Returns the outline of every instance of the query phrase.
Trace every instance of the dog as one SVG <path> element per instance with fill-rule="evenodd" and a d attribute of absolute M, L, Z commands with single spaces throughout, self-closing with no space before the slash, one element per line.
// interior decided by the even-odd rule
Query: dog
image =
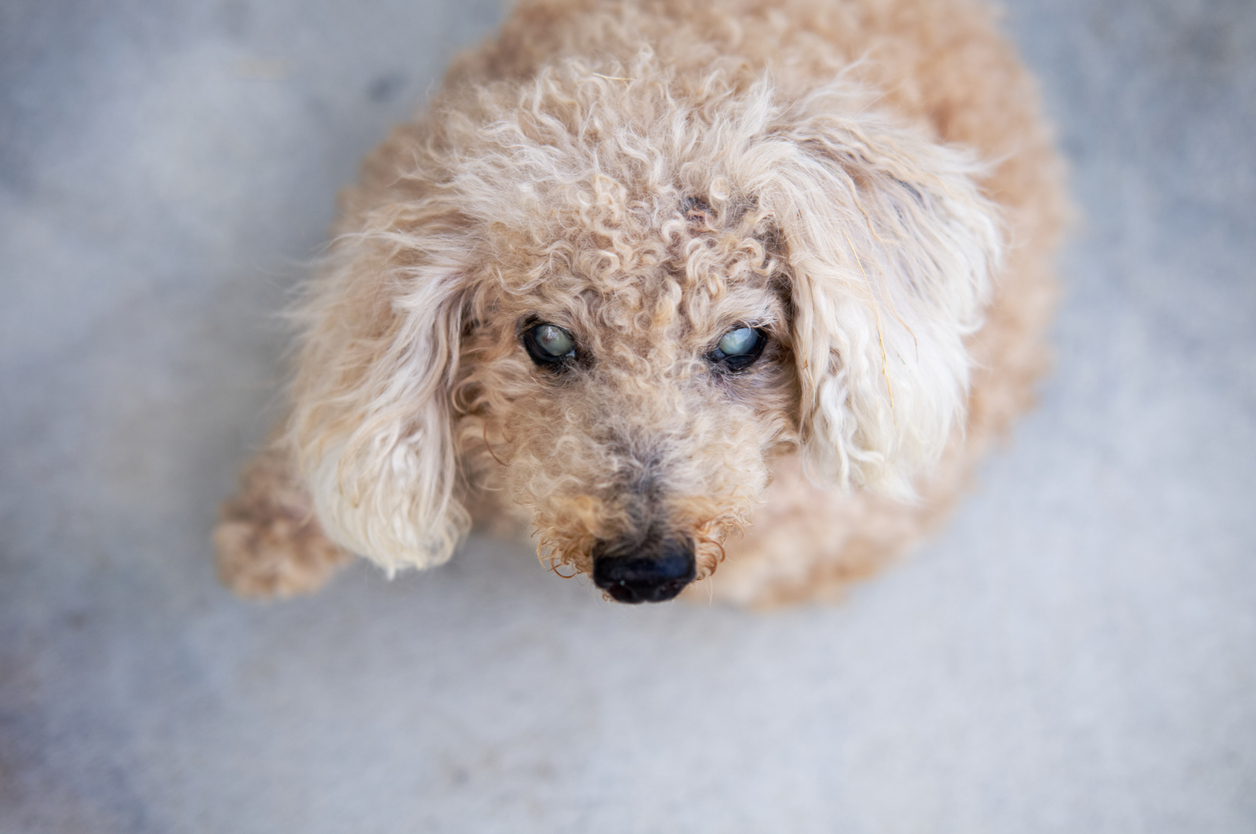
<path fill-rule="evenodd" d="M 1031 79 L 983 6 L 968 0 L 522 0 L 494 39 L 458 58 L 424 114 L 394 131 L 364 163 L 360 183 L 343 194 L 333 246 L 306 293 L 288 417 L 243 474 L 240 495 L 225 503 L 215 537 L 220 576 L 248 597 L 313 591 L 355 553 L 393 572 L 445 563 L 476 518 L 498 528 L 508 519 L 534 537 L 540 557 L 561 575 L 585 574 L 611 601 L 660 602 L 684 593 L 753 607 L 835 597 L 918 541 L 945 516 L 988 448 L 1028 406 L 1048 359 L 1046 338 L 1056 286 L 1051 263 L 1065 213 L 1061 168 Z"/>

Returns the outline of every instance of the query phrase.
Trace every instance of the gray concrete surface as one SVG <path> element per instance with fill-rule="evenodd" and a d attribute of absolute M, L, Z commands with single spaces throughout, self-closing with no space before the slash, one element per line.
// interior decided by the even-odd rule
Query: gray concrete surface
<path fill-rule="evenodd" d="M 1057 329 L 1058 371 L 1043 387 L 1042 408 L 1022 424 L 945 535 L 911 561 L 860 589 L 847 604 L 760 615 L 703 606 L 610 607 L 583 582 L 555 580 L 519 549 L 475 537 L 449 567 L 389 583 L 362 565 L 315 598 L 267 607 L 235 600 L 214 584 L 207 544 L 216 506 L 265 427 L 284 344 L 274 317 L 331 220 L 334 190 L 352 178 L 359 157 L 423 95 L 453 51 L 490 30 L 500 14 L 492 1 L 209 0 L 6 0 L 0 14 L 0 832 L 792 832 L 1256 832 L 1256 311 L 1256 7 L 1248 0 L 1010 0 L 1007 25 L 1038 72 L 1072 166 L 1082 222 L 1062 265 L 1068 286 Z"/>

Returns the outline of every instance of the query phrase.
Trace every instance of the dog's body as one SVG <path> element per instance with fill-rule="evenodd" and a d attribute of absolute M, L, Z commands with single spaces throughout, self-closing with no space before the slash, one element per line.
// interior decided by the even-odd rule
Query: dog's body
<path fill-rule="evenodd" d="M 366 162 L 361 183 L 345 195 L 335 251 L 310 293 L 290 419 L 276 442 L 246 471 L 243 495 L 227 505 L 216 537 L 222 576 L 243 594 L 283 594 L 315 588 L 351 550 L 392 569 L 447 560 L 474 512 L 492 522 L 509 513 L 537 537 L 543 557 L 587 574 L 613 598 L 629 602 L 667 600 L 682 589 L 752 605 L 830 596 L 916 541 L 949 507 L 989 445 L 1027 405 L 1046 358 L 1044 335 L 1054 294 L 1050 263 L 1063 212 L 1059 165 L 1038 115 L 1035 90 L 982 7 L 959 0 L 532 0 L 515 10 L 499 38 L 459 60 L 425 116 L 399 129 Z"/>

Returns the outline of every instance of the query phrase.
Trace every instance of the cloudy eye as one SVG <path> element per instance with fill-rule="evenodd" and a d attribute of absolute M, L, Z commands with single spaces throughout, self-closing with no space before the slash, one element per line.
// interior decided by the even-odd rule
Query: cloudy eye
<path fill-rule="evenodd" d="M 709 356 L 710 360 L 735 371 L 744 369 L 758 359 L 767 341 L 766 334 L 757 328 L 746 326 L 740 326 L 729 331 L 722 336 Z"/>
<path fill-rule="evenodd" d="M 745 355 L 753 351 L 758 342 L 758 335 L 753 328 L 745 327 L 740 327 L 726 333 L 719 341 L 717 346 L 720 351 L 727 356 Z"/>
<path fill-rule="evenodd" d="M 523 340 L 526 350 L 535 363 L 541 366 L 558 366 L 575 357 L 575 341 L 571 334 L 562 328 L 550 323 L 539 323 L 523 332 Z"/>

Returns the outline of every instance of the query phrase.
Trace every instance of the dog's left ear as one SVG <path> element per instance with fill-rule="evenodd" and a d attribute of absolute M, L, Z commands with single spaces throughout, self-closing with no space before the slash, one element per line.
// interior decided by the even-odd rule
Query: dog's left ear
<path fill-rule="evenodd" d="M 469 526 L 469 516 L 455 494 L 457 475 L 450 390 L 457 368 L 463 316 L 471 291 L 468 275 L 471 241 L 455 200 L 439 195 L 380 208 L 362 222 L 362 231 L 342 237 L 303 310 L 306 326 L 293 393 L 293 413 L 287 438 L 323 529 L 338 545 L 369 558 L 390 572 L 403 567 L 428 567 L 445 561 Z"/>
<path fill-rule="evenodd" d="M 761 206 L 771 213 L 792 279 L 793 337 L 802 390 L 802 432 L 808 464 L 822 476 L 906 498 L 912 496 L 914 476 L 939 458 L 954 425 L 966 412 L 970 360 L 964 338 L 976 330 L 1002 255 L 1001 225 L 996 208 L 976 184 L 984 170 L 969 153 L 850 107 L 839 93 L 824 90 L 789 107 L 764 137 L 763 174 L 756 188 Z"/>

